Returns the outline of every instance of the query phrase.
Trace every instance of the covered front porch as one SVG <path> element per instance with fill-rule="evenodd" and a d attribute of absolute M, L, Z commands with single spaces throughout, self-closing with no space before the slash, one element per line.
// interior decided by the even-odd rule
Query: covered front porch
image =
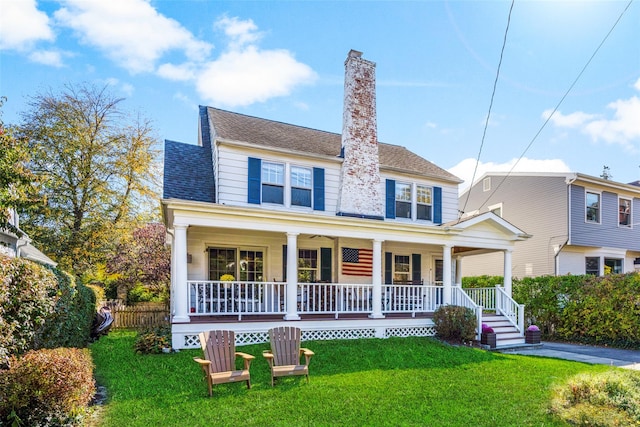
<path fill-rule="evenodd" d="M 479 334 L 484 310 L 500 311 L 522 333 L 521 309 L 511 298 L 511 249 L 522 233 L 493 214 L 449 225 L 438 226 L 322 215 L 311 217 L 286 211 L 275 212 L 206 204 L 178 202 L 171 210 L 172 280 L 171 300 L 173 348 L 196 347 L 198 332 L 209 329 L 233 329 L 241 343 L 263 342 L 268 328 L 287 322 L 295 322 L 310 339 L 329 339 L 345 337 L 431 335 L 435 332 L 431 314 L 440 306 L 452 304 L 471 308 L 476 314 Z M 468 294 L 460 287 L 462 258 L 484 251 L 498 251 L 504 254 L 504 286 L 486 291 L 482 294 Z"/>

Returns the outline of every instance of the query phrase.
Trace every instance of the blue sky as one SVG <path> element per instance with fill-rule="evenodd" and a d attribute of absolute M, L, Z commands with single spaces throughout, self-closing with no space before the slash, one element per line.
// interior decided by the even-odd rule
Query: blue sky
<path fill-rule="evenodd" d="M 17 123 L 30 95 L 50 89 L 59 90 L 64 84 L 86 82 L 109 86 L 116 95 L 125 97 L 124 108 L 140 112 L 152 120 L 159 140 L 168 139 L 192 143 L 197 141 L 197 105 L 207 105 L 247 114 L 333 132 L 341 132 L 344 62 L 350 48 L 363 52 L 363 57 L 377 63 L 378 136 L 382 142 L 402 145 L 469 182 L 479 151 L 511 5 L 511 1 L 280 1 L 74 0 L 62 1 L 0 0 L 0 94 L 9 98 L 3 109 L 5 123 Z M 614 181 L 629 182 L 640 179 L 640 1 L 527 1 L 515 0 L 491 114 L 482 149 L 476 179 L 486 170 L 509 171 L 524 152 L 514 171 L 570 171 L 599 176 L 607 165 Z M 610 30 L 610 34 L 574 86 L 544 127 L 542 127 Z"/>

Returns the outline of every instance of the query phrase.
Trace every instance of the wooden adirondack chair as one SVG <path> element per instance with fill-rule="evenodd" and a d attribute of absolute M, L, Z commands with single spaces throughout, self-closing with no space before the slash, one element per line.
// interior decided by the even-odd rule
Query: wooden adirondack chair
<path fill-rule="evenodd" d="M 199 334 L 200 341 L 204 354 L 205 360 L 198 358 L 193 359 L 201 366 L 208 384 L 209 396 L 212 396 L 212 386 L 216 384 L 245 381 L 249 390 L 251 388 L 249 368 L 252 360 L 256 357 L 245 353 L 235 351 L 235 335 L 234 331 L 218 330 L 203 332 Z M 240 370 L 236 370 L 235 365 L 236 357 L 242 357 L 244 361 L 244 369 Z"/>
<path fill-rule="evenodd" d="M 271 350 L 264 350 L 263 355 L 267 360 L 270 366 L 272 387 L 274 385 L 276 377 L 295 375 L 305 375 L 308 384 L 309 380 L 309 372 L 308 367 L 310 359 L 314 354 L 310 349 L 300 347 L 301 337 L 301 329 L 294 327 L 280 327 L 269 330 Z M 305 363 L 300 365 L 300 359 L 303 354 L 305 357 Z"/>

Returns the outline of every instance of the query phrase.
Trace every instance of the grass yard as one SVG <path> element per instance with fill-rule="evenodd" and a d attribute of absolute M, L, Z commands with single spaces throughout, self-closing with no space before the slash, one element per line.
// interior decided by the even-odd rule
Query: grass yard
<path fill-rule="evenodd" d="M 134 353 L 135 332 L 112 332 L 91 346 L 98 383 L 107 387 L 108 399 L 99 416 L 101 426 L 133 427 L 138 426 L 465 426 L 567 426 L 563 422 L 548 414 L 552 386 L 578 373 L 607 371 L 609 367 L 560 360 L 494 353 L 476 349 L 449 346 L 430 338 L 406 338 L 312 341 L 302 343 L 316 353 L 310 364 L 310 383 L 306 384 L 304 377 L 280 378 L 275 388 L 271 388 L 268 364 L 260 354 L 269 344 L 242 346 L 237 349 L 257 356 L 251 366 L 252 389 L 247 390 L 244 383 L 214 386 L 214 396 L 210 399 L 201 369 L 191 358 L 202 355 L 201 350 L 184 350 L 173 354 L 139 355 Z"/>

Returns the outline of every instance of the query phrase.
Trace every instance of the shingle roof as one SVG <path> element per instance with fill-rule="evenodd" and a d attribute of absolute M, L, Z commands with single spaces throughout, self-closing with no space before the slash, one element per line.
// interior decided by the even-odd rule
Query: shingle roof
<path fill-rule="evenodd" d="M 302 153 L 310 153 L 331 156 L 336 156 L 340 154 L 341 144 L 341 134 L 327 132 L 260 118 L 244 115 L 211 107 L 207 108 L 215 137 L 231 141 L 240 141 L 267 147 L 285 149 Z M 459 178 L 403 147 L 379 142 L 379 158 L 381 168 L 392 168 L 408 172 L 455 182 L 462 182 Z"/>
<path fill-rule="evenodd" d="M 207 202 L 215 202 L 214 180 L 211 153 L 210 148 L 165 140 L 164 179 L 163 198 L 167 199 L 171 198 Z"/>

